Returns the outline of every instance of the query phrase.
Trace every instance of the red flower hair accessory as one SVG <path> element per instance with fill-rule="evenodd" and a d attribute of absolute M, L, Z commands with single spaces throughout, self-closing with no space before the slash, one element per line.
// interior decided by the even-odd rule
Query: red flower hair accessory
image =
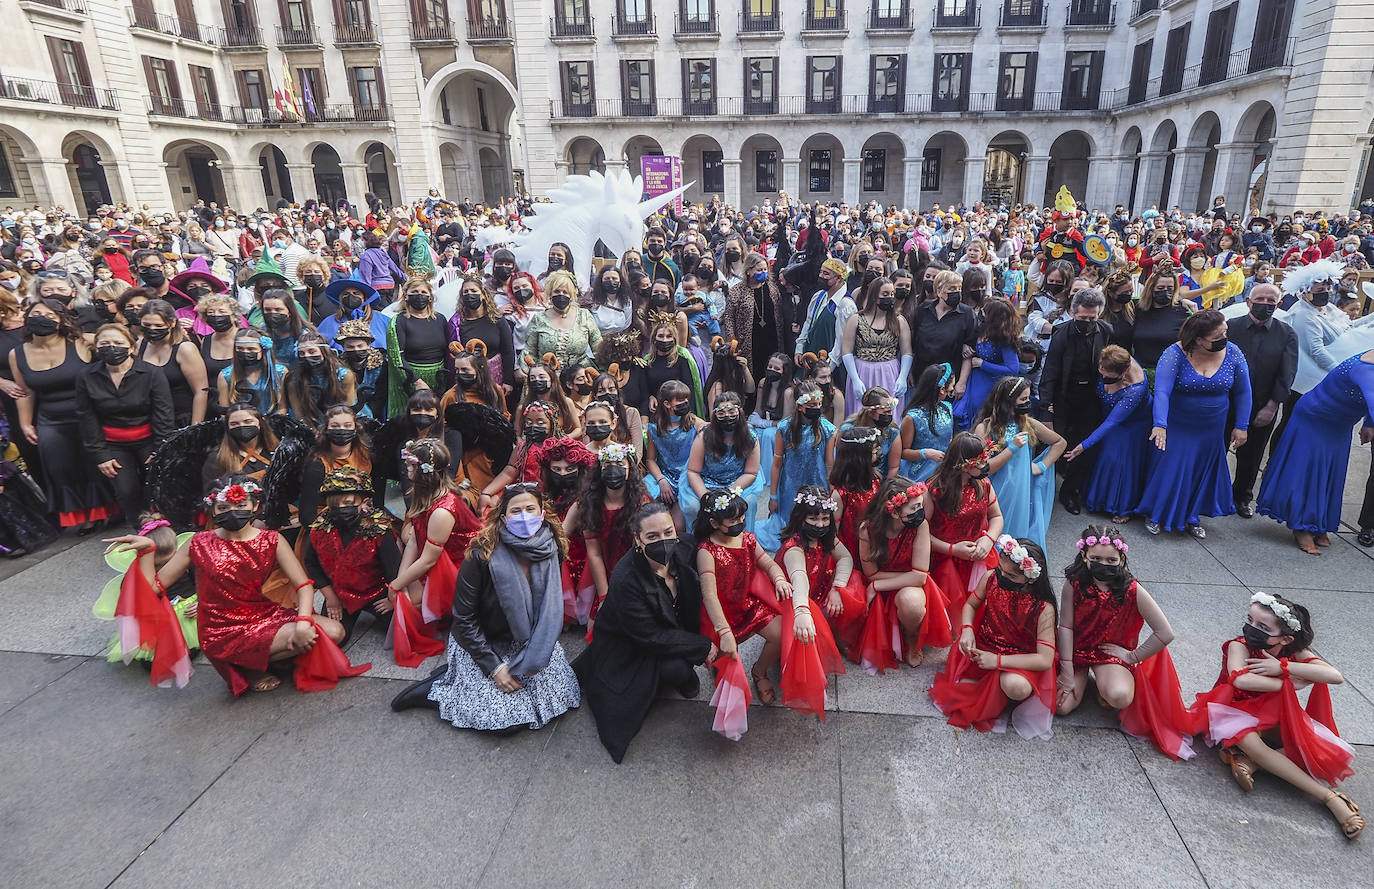
<path fill-rule="evenodd" d="M 924 496 L 928 489 L 924 483 L 919 482 L 895 494 L 886 502 L 885 506 L 888 512 L 894 515 L 908 503 Z"/>
<path fill-rule="evenodd" d="M 985 449 L 980 453 L 960 463 L 961 469 L 965 469 L 990 459 L 997 453 L 997 445 L 990 439 L 985 439 Z"/>

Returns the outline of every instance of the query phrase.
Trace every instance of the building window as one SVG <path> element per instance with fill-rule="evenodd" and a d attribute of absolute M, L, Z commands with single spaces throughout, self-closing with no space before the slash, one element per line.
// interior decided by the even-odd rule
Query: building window
<path fill-rule="evenodd" d="M 929 148 L 924 150 L 921 177 L 921 191 L 936 191 L 940 190 L 942 150 L 938 148 Z"/>
<path fill-rule="evenodd" d="M 1153 40 L 1147 40 L 1137 45 L 1134 50 L 1129 86 L 1128 104 L 1136 104 L 1144 101 L 1146 97 L 1149 68 L 1152 56 Z"/>
<path fill-rule="evenodd" d="M 807 97 L 808 113 L 835 113 L 839 111 L 840 77 L 840 56 L 816 56 L 808 58 L 808 90 Z"/>
<path fill-rule="evenodd" d="M 1170 30 L 1166 46 L 1161 77 L 1160 96 L 1175 94 L 1181 90 L 1184 70 L 1184 62 L 1189 41 L 1191 22 Z"/>
<path fill-rule="evenodd" d="M 57 39 L 57 43 L 60 68 L 56 73 L 60 82 L 79 85 L 88 85 L 83 78 L 83 64 L 79 57 L 80 49 L 71 40 Z"/>
<path fill-rule="evenodd" d="M 1001 53 L 998 84 L 997 105 L 998 110 L 1029 110 L 1032 102 L 1037 54 L 1032 52 Z"/>
<path fill-rule="evenodd" d="M 563 81 L 565 112 L 570 115 L 590 114 L 594 104 L 593 76 L 590 61 L 569 61 L 563 63 Z"/>
<path fill-rule="evenodd" d="M 959 27 L 972 25 L 976 8 L 969 0 L 939 0 L 936 10 L 936 24 L 948 27 Z"/>
<path fill-rule="evenodd" d="M 936 54 L 934 62 L 934 84 L 932 110 L 941 111 L 967 110 L 969 54 L 959 53 Z"/>
<path fill-rule="evenodd" d="M 355 99 L 360 111 L 376 111 L 382 106 L 381 89 L 379 71 L 377 67 L 355 67 L 350 70 Z"/>
<path fill-rule="evenodd" d="M 809 190 L 814 193 L 827 193 L 831 192 L 832 151 L 827 149 L 810 149 L 808 159 L 808 180 Z"/>
<path fill-rule="evenodd" d="M 301 102 L 302 110 L 309 118 L 319 118 L 322 114 L 323 102 L 325 95 L 322 85 L 321 71 L 317 68 L 298 68 L 297 74 L 301 87 Z"/>
<path fill-rule="evenodd" d="M 620 17 L 622 24 L 647 25 L 650 19 L 650 0 L 619 0 L 620 10 Z"/>
<path fill-rule="evenodd" d="M 5 144 L 0 141 L 0 197 L 17 198 L 18 194 L 16 181 Z"/>
<path fill-rule="evenodd" d="M 1229 60 L 1238 11 L 1239 3 L 1233 3 L 1228 6 L 1212 12 L 1209 18 L 1201 62 L 1199 85 L 1206 85 L 1226 79 Z"/>
<path fill-rule="evenodd" d="M 654 110 L 655 98 L 652 60 L 623 60 L 622 65 L 622 75 L 624 108 L 622 113 L 633 116 L 644 116 L 652 114 Z"/>
<path fill-rule="evenodd" d="M 342 0 L 343 24 L 350 29 L 367 28 L 370 24 L 370 13 L 367 0 Z"/>
<path fill-rule="evenodd" d="M 240 97 L 244 107 L 265 111 L 267 107 L 267 101 L 262 72 L 258 70 L 245 70 L 239 72 Z"/>
<path fill-rule="evenodd" d="M 155 97 L 165 103 L 169 103 L 176 97 L 172 81 L 174 74 L 171 68 L 171 63 L 167 60 L 159 58 L 150 58 L 150 65 L 152 76 L 149 86 Z"/>
<path fill-rule="evenodd" d="M 714 193 L 718 194 L 724 192 L 724 175 L 723 152 L 715 150 L 702 150 L 702 188 L 705 193 Z"/>
<path fill-rule="evenodd" d="M 217 120 L 220 116 L 218 106 L 218 97 L 212 70 L 206 67 L 191 65 L 190 72 L 197 109 L 201 116 Z"/>
<path fill-rule="evenodd" d="M 715 114 L 714 59 L 684 59 L 683 64 L 685 114 L 694 115 L 706 115 Z"/>
<path fill-rule="evenodd" d="M 304 0 L 284 0 L 283 8 L 284 12 L 283 29 L 299 35 L 309 30 L 311 24 L 309 12 L 309 4 Z"/>
<path fill-rule="evenodd" d="M 1100 88 L 1103 53 L 1099 51 L 1073 51 L 1066 54 L 1066 62 L 1061 107 L 1065 110 L 1090 110 L 1096 108 Z"/>
<path fill-rule="evenodd" d="M 870 112 L 899 112 L 903 110 L 904 101 L 906 55 L 874 55 L 871 62 L 870 79 Z"/>
<path fill-rule="evenodd" d="M 745 60 L 746 103 L 745 114 L 767 114 L 776 113 L 778 58 L 749 58 Z"/>
<path fill-rule="evenodd" d="M 778 191 L 777 176 L 778 159 L 776 150 L 757 150 L 755 154 L 755 191 L 759 193 L 772 193 Z"/>
<path fill-rule="evenodd" d="M 865 149 L 862 155 L 862 190 L 866 192 L 881 192 L 885 190 L 886 150 L 882 149 Z"/>

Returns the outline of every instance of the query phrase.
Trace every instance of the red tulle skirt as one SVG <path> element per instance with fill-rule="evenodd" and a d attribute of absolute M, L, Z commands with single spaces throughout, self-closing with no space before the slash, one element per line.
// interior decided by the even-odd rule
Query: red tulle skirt
<path fill-rule="evenodd" d="M 446 550 L 441 550 L 438 559 L 429 571 L 424 582 L 421 606 L 421 614 L 425 623 L 433 623 L 451 615 L 459 569 Z"/>
<path fill-rule="evenodd" d="M 1188 760 L 1195 756 L 1193 748 L 1193 720 L 1182 700 L 1180 684 L 1171 656 L 1166 648 L 1140 664 L 1128 666 L 1135 679 L 1134 697 L 1130 705 L 1118 712 L 1122 729 L 1133 736 L 1150 741 L 1163 753 L 1174 759 Z"/>
<path fill-rule="evenodd" d="M 445 642 L 430 635 L 425 628 L 421 613 L 410 600 L 408 595 L 403 591 L 396 595 L 392 621 L 388 633 L 387 641 L 393 649 L 394 660 L 397 665 L 412 668 L 417 667 L 428 657 L 443 653 L 445 649 Z"/>
<path fill-rule="evenodd" d="M 1022 737 L 1048 739 L 1052 734 L 1051 724 L 1054 713 L 1056 685 L 1054 670 L 1034 671 L 1011 669 L 984 671 L 976 665 L 955 645 L 950 651 L 946 669 L 936 675 L 930 694 L 935 704 L 946 716 L 949 724 L 962 728 L 972 727 L 982 731 L 1005 731 L 1006 723 L 1003 715 L 1010 700 L 1001 689 L 1000 672 L 1016 673 L 1031 683 L 1033 691 L 1030 697 L 1018 703 L 1012 713 L 1012 725 Z"/>
<path fill-rule="evenodd" d="M 295 658 L 294 682 L 298 691 L 309 692 L 328 690 L 336 686 L 340 678 L 359 676 L 371 668 L 371 663 L 353 665 L 336 642 L 330 638 L 319 624 L 312 619 L 317 635 L 315 642 L 309 650 Z"/>
<path fill-rule="evenodd" d="M 998 562 L 997 552 L 994 548 L 982 562 L 972 562 L 947 555 L 930 552 L 930 580 L 934 580 L 944 595 L 949 623 L 955 627 L 961 623 L 962 610 L 970 592 L 975 589 L 985 574 L 994 569 Z"/>
<path fill-rule="evenodd" d="M 844 586 L 837 588 L 842 604 L 842 611 L 837 615 L 830 615 L 825 610 L 825 604 L 830 594 L 830 589 L 811 591 L 811 608 L 813 616 L 819 614 L 824 616 L 834 638 L 852 649 L 858 644 L 863 626 L 867 608 L 864 577 L 856 568 L 851 574 L 849 580 Z"/>
<path fill-rule="evenodd" d="M 906 636 L 901 626 L 895 601 L 896 591 L 879 592 L 871 603 L 862 628 L 858 649 L 858 662 L 872 676 L 897 667 L 908 651 Z M 925 646 L 938 648 L 949 646 L 952 640 L 951 627 L 945 595 L 933 577 L 928 576 L 923 588 L 926 596 L 926 612 L 915 643 L 918 650 Z"/>
<path fill-rule="evenodd" d="M 184 634 L 170 600 L 154 590 L 144 573 L 137 558 L 125 574 L 114 611 L 124 663 L 128 664 L 139 651 L 152 651 L 150 684 L 165 687 L 173 684 L 182 688 L 188 683 L 192 669 Z"/>
<path fill-rule="evenodd" d="M 813 600 L 809 605 L 815 630 L 815 640 L 810 643 L 799 642 L 795 637 L 795 611 L 788 602 L 782 604 L 781 675 L 781 703 L 800 713 L 814 713 L 825 721 L 825 694 L 828 684 L 827 675 L 845 673 L 845 668 L 827 621 L 817 618 L 817 607 Z"/>

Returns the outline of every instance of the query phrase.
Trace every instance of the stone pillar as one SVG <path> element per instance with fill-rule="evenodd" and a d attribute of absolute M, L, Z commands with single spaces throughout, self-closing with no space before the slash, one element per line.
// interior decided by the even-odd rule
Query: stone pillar
<path fill-rule="evenodd" d="M 852 206 L 856 206 L 860 203 L 861 195 L 861 171 L 862 159 L 858 157 L 845 157 L 844 162 L 844 172 L 843 191 L 844 201 Z"/>
<path fill-rule="evenodd" d="M 1210 205 L 1211 196 L 1202 196 L 1200 192 L 1203 162 L 1207 151 L 1206 147 L 1191 146 L 1172 149 L 1175 157 L 1173 182 L 1171 188 L 1171 204 L 1178 204 L 1184 213 L 1197 211 Z"/>
<path fill-rule="evenodd" d="M 1220 143 L 1217 147 L 1217 160 L 1213 180 L 1215 192 L 1227 196 L 1226 207 L 1233 212 L 1241 212 L 1243 216 L 1248 216 L 1249 210 L 1246 201 L 1248 194 L 1251 163 L 1259 143 Z"/>
<path fill-rule="evenodd" d="M 293 195 L 294 203 L 301 204 L 311 198 L 318 198 L 313 171 L 313 164 L 294 164 L 288 163 L 287 168 Z"/>
<path fill-rule="evenodd" d="M 1135 215 L 1131 200 L 1131 180 L 1135 165 L 1136 159 L 1135 155 L 1118 156 L 1115 175 L 1113 206 L 1117 203 L 1121 203 L 1127 207 L 1128 211 Z M 1140 195 L 1140 185 L 1137 181 L 1135 203 L 1139 203 Z"/>
<path fill-rule="evenodd" d="M 726 157 L 722 159 L 724 187 L 723 199 L 726 204 L 737 208 L 741 207 L 741 181 L 740 177 L 742 163 L 739 158 Z"/>
<path fill-rule="evenodd" d="M 248 208 L 266 205 L 266 197 L 262 183 L 261 167 L 257 165 L 238 165 L 220 164 L 219 168 L 229 205 L 238 208 Z M 189 178 L 184 184 L 190 185 Z"/>
<path fill-rule="evenodd" d="M 1123 203 L 1128 195 L 1118 189 L 1119 175 L 1118 171 L 1124 158 L 1115 156 L 1098 156 L 1089 159 L 1089 165 L 1086 192 L 1083 199 L 1090 209 L 1100 209 L 1110 212 L 1117 203 Z"/>
<path fill-rule="evenodd" d="M 1058 183 L 1053 184 L 1048 201 L 1046 197 L 1048 170 L 1050 156 L 1027 155 L 1023 168 L 1024 183 L 1022 191 L 1022 202 L 1042 206 L 1053 203 L 1053 197 L 1058 189 Z M 1085 201 L 1087 196 L 1081 196 Z"/>
<path fill-rule="evenodd" d="M 66 159 L 61 157 L 45 157 L 27 161 L 27 165 L 34 188 L 38 203 L 44 206 L 59 206 L 76 215 L 84 215 L 84 207 L 78 207 L 76 197 L 71 184 L 72 179 L 68 171 Z"/>
<path fill-rule="evenodd" d="M 920 197 L 923 162 L 923 157 L 919 156 L 912 157 L 908 156 L 903 159 L 903 207 L 915 211 L 920 209 Z"/>
<path fill-rule="evenodd" d="M 1167 213 L 1168 207 L 1158 206 L 1164 184 L 1163 177 L 1166 159 L 1168 155 L 1167 151 L 1140 153 L 1141 164 L 1136 197 L 1136 205 L 1133 209 L 1133 215 L 1138 215 L 1153 205 L 1162 213 Z"/>
<path fill-rule="evenodd" d="M 967 158 L 963 161 L 964 169 L 963 195 L 961 199 L 966 209 L 982 199 L 985 173 L 986 157 L 981 155 Z"/>
<path fill-rule="evenodd" d="M 799 158 L 782 158 L 780 162 L 782 167 L 782 188 L 792 199 L 798 200 L 800 192 L 800 172 L 801 162 Z"/>
<path fill-rule="evenodd" d="M 626 169 L 628 164 L 624 157 L 617 158 L 607 157 L 605 163 L 607 170 L 607 174 Z"/>
<path fill-rule="evenodd" d="M 363 199 L 364 195 L 369 191 L 367 177 L 367 168 L 365 164 L 344 162 L 340 164 L 344 179 L 346 193 L 350 204 L 358 208 L 360 214 L 365 215 L 367 211 Z"/>

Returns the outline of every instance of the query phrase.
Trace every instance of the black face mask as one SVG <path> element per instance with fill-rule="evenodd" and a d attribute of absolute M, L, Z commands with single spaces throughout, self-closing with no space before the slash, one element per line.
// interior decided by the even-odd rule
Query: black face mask
<path fill-rule="evenodd" d="M 907 515 L 902 518 L 902 524 L 908 528 L 917 527 L 925 521 L 926 515 L 923 506 L 911 514 Z"/>
<path fill-rule="evenodd" d="M 1225 351 L 1229 342 L 1228 338 L 1223 338 L 1209 344 L 1208 351 L 1216 353 Z"/>
<path fill-rule="evenodd" d="M 775 382 L 779 381 L 782 377 L 782 372 L 775 370 L 767 370 L 765 374 L 766 381 Z"/>
<path fill-rule="evenodd" d="M 455 377 L 460 388 L 467 389 L 476 385 L 477 377 L 475 373 L 468 372 L 466 373 L 458 373 Z"/>
<path fill-rule="evenodd" d="M 432 302 L 432 298 L 431 294 L 419 291 L 407 294 L 406 300 L 409 307 L 418 311 L 422 310 L 430 306 Z M 480 306 L 480 296 L 478 302 Z"/>
<path fill-rule="evenodd" d="M 667 565 L 672 552 L 677 543 L 677 539 L 662 539 L 641 546 L 641 550 L 648 561 L 661 565 Z"/>
<path fill-rule="evenodd" d="M 307 275 L 303 277 L 303 282 L 309 290 L 320 290 L 324 285 L 324 278 L 320 275 Z"/>
<path fill-rule="evenodd" d="M 166 275 L 161 269 L 149 267 L 150 268 L 140 268 L 138 272 L 140 280 L 148 287 L 159 288 L 166 282 Z"/>
<path fill-rule="evenodd" d="M 136 308 L 128 307 L 122 310 L 122 314 L 129 326 L 138 326 L 141 319 L 140 310 Z"/>
<path fill-rule="evenodd" d="M 194 300 L 198 301 L 203 298 L 209 295 L 213 292 L 211 288 L 204 286 L 190 287 L 185 291 L 186 295 Z"/>
<path fill-rule="evenodd" d="M 677 417 L 684 417 L 691 412 L 691 403 L 684 401 L 683 403 L 676 405 L 673 409 L 673 415 Z"/>
<path fill-rule="evenodd" d="M 1113 385 L 1120 382 L 1123 378 L 1122 376 L 1102 376 L 1101 380 L 1104 385 Z"/>
<path fill-rule="evenodd" d="M 548 393 L 551 389 L 551 385 L 550 381 L 543 379 L 533 379 L 528 382 L 529 391 L 537 395 L 543 395 Z"/>
<path fill-rule="evenodd" d="M 655 340 L 655 349 L 658 354 L 662 355 L 666 355 L 672 352 L 676 347 L 675 341 L 667 341 L 669 342 Z"/>
<path fill-rule="evenodd" d="M 254 514 L 253 510 L 245 509 L 233 509 L 214 515 L 214 521 L 217 526 L 229 531 L 238 531 L 245 527 L 253 520 Z"/>
<path fill-rule="evenodd" d="M 822 526 L 818 526 L 809 522 L 803 522 L 800 528 L 801 534 L 805 537 L 811 540 L 822 540 L 831 530 L 831 525 Z"/>
<path fill-rule="evenodd" d="M 126 346 L 113 346 L 107 345 L 98 347 L 96 351 L 96 356 L 107 365 L 119 365 L 129 358 L 130 351 Z"/>
<path fill-rule="evenodd" d="M 245 368 L 255 368 L 261 365 L 263 360 L 262 356 L 256 354 L 252 355 L 236 351 L 235 356 L 241 366 Z"/>
<path fill-rule="evenodd" d="M 1263 630 L 1255 627 L 1247 623 L 1243 625 L 1242 630 L 1243 636 L 1248 647 L 1252 649 L 1261 650 L 1265 650 L 1272 646 L 1271 637 Z"/>
<path fill-rule="evenodd" d="M 730 524 L 719 528 L 719 533 L 729 537 L 737 536 L 743 532 L 746 524 L 745 520 L 742 518 Z"/>
<path fill-rule="evenodd" d="M 895 288 L 894 292 L 896 300 L 904 300 L 908 298 L 911 292 L 910 288 Z"/>
<path fill-rule="evenodd" d="M 858 268 L 865 268 L 871 259 L 871 254 L 862 253 L 857 256 L 855 260 L 855 266 Z M 869 274 L 876 274 L 865 271 L 865 277 Z"/>
<path fill-rule="evenodd" d="M 620 404 L 619 394 L 615 392 L 604 392 L 597 395 L 595 400 L 602 401 L 614 407 Z"/>
<path fill-rule="evenodd" d="M 929 296 L 933 295 L 934 289 L 934 280 L 933 279 L 923 279 L 922 284 L 922 291 L 924 295 Z"/>
<path fill-rule="evenodd" d="M 870 270 L 863 272 L 863 281 L 865 285 L 869 284 L 873 281 L 877 280 L 880 275 L 879 271 Z"/>
<path fill-rule="evenodd" d="M 313 370 L 321 368 L 324 364 L 324 355 L 301 355 L 299 359 L 300 364 Z"/>
<path fill-rule="evenodd" d="M 628 471 L 625 467 L 617 466 L 606 466 L 602 471 L 602 482 L 609 489 L 614 490 L 618 490 L 624 487 L 628 478 Z"/>
<path fill-rule="evenodd" d="M 611 431 L 610 425 L 604 424 L 596 424 L 586 426 L 586 434 L 589 439 L 593 441 L 603 441 L 609 438 Z"/>
<path fill-rule="evenodd" d="M 810 406 L 803 409 L 803 414 L 806 419 L 811 420 L 815 420 L 820 418 L 822 414 L 822 408 L 818 406 L 814 407 L 810 407 Z"/>
<path fill-rule="evenodd" d="M 665 249 L 664 245 L 655 242 L 648 245 L 647 251 L 651 257 L 658 258 L 664 253 Z"/>
<path fill-rule="evenodd" d="M 522 304 L 528 302 L 533 296 L 533 291 L 525 288 L 518 288 L 513 291 L 514 298 Z"/>
<path fill-rule="evenodd" d="M 1049 295 L 1056 296 L 1063 291 L 1066 285 L 1062 282 L 1047 282 L 1044 285 L 1042 289 Z"/>
<path fill-rule="evenodd" d="M 874 417 L 874 427 L 880 429 L 885 429 L 893 422 L 893 415 L 889 414 L 882 414 Z"/>
<path fill-rule="evenodd" d="M 549 271 L 554 271 L 561 270 L 564 266 L 562 255 L 550 255 L 548 259 L 547 267 Z"/>
<path fill-rule="evenodd" d="M 1117 564 L 1113 565 L 1094 561 L 1088 561 L 1087 565 L 1090 576 L 1095 580 L 1100 581 L 1114 587 L 1124 578 L 1124 566 Z"/>
<path fill-rule="evenodd" d="M 224 332 L 230 330 L 234 325 L 234 318 L 229 315 L 210 315 L 206 317 L 206 322 L 215 332 Z"/>
<path fill-rule="evenodd" d="M 331 444 L 340 446 L 351 444 L 355 439 L 357 434 L 355 429 L 327 429 L 325 432 L 325 437 Z"/>
<path fill-rule="evenodd" d="M 1173 299 L 1173 291 L 1168 289 L 1156 289 L 1152 294 L 1152 304 L 1156 307 L 1163 307 L 1169 305 Z"/>
<path fill-rule="evenodd" d="M 986 479 L 990 473 L 990 466 L 985 465 L 980 469 L 970 473 L 970 478 L 979 480 Z"/>
<path fill-rule="evenodd" d="M 739 417 L 724 418 L 717 417 L 715 421 L 720 430 L 727 433 L 735 432 L 739 425 Z"/>
<path fill-rule="evenodd" d="M 1118 304 L 1123 305 L 1131 302 L 1132 298 L 1132 294 L 1131 290 L 1123 290 L 1112 295 L 1112 301 Z"/>
<path fill-rule="evenodd" d="M 418 430 L 426 430 L 435 424 L 438 420 L 437 416 L 421 413 L 410 413 L 408 416 L 410 423 Z"/>
<path fill-rule="evenodd" d="M 566 310 L 571 304 L 571 298 L 568 294 L 559 292 L 553 295 L 550 301 L 553 306 L 560 311 Z"/>
<path fill-rule="evenodd" d="M 548 478 L 548 483 L 551 488 L 556 490 L 565 491 L 572 489 L 578 484 L 581 475 L 577 472 L 560 473 L 555 471 L 550 471 Z"/>
<path fill-rule="evenodd" d="M 614 295 L 619 293 L 621 288 L 621 283 L 617 280 L 604 280 L 602 283 L 602 289 L 604 293 Z"/>
<path fill-rule="evenodd" d="M 661 308 L 666 307 L 669 301 L 669 295 L 662 293 L 652 293 L 650 299 L 650 305 L 656 308 Z"/>
<path fill-rule="evenodd" d="M 890 297 L 878 298 L 877 305 L 878 309 L 883 312 L 891 312 L 895 306 L 895 298 Z"/>
<path fill-rule="evenodd" d="M 532 443 L 540 443 L 546 440 L 550 434 L 547 429 L 536 427 L 525 428 L 523 435 L 525 439 Z"/>
<path fill-rule="evenodd" d="M 32 315 L 25 320 L 25 327 L 27 331 L 35 336 L 48 336 L 57 333 L 60 326 L 57 320 L 42 316 Z"/>
<path fill-rule="evenodd" d="M 461 307 L 467 311 L 474 311 L 482 306 L 482 298 L 480 294 L 470 293 L 462 294 L 461 301 Z"/>
<path fill-rule="evenodd" d="M 1330 291 L 1313 291 L 1311 294 L 1311 305 L 1318 308 L 1323 307 L 1329 304 L 1331 297 Z"/>
<path fill-rule="evenodd" d="M 256 425 L 244 425 L 246 426 L 232 427 L 228 429 L 228 434 L 231 439 L 240 444 L 246 444 L 257 440 L 260 435 L 260 427 Z"/>
<path fill-rule="evenodd" d="M 330 516 L 333 523 L 345 528 L 353 528 L 358 525 L 360 518 L 360 506 L 355 505 L 333 507 L 330 511 Z"/>
<path fill-rule="evenodd" d="M 944 301 L 947 306 L 951 308 L 957 307 L 962 302 L 962 294 L 956 291 L 945 296 Z"/>
<path fill-rule="evenodd" d="M 1009 592 L 1022 592 L 1028 587 L 1028 582 L 1019 582 L 1013 580 L 998 567 L 995 570 L 997 582 L 1001 587 Z"/>
<path fill-rule="evenodd" d="M 1250 313 L 1253 318 L 1261 322 L 1268 321 L 1273 315 L 1277 307 L 1272 304 L 1263 304 L 1255 303 L 1250 308 Z"/>
<path fill-rule="evenodd" d="M 354 311 L 360 308 L 363 303 L 363 299 L 360 295 L 352 294 L 346 294 L 341 297 L 340 303 L 343 309 L 350 311 Z"/>
<path fill-rule="evenodd" d="M 513 269 L 503 265 L 493 266 L 492 275 L 493 281 L 499 285 L 503 285 L 513 274 Z"/>
<path fill-rule="evenodd" d="M 160 328 L 144 329 L 144 335 L 149 341 L 157 342 L 168 338 L 170 332 L 170 328 Z"/>
<path fill-rule="evenodd" d="M 739 262 L 742 257 L 740 251 L 736 250 L 729 250 L 724 252 L 724 258 L 727 263 L 732 264 Z"/>
<path fill-rule="evenodd" d="M 280 331 L 289 327 L 290 323 L 289 317 L 286 313 L 270 312 L 263 315 L 266 326 L 271 329 L 276 331 Z"/>
<path fill-rule="evenodd" d="M 1090 335 L 1094 330 L 1097 322 L 1089 320 L 1076 319 L 1073 321 L 1075 332 L 1084 336 Z"/>
<path fill-rule="evenodd" d="M 343 352 L 343 360 L 350 368 L 356 372 L 364 370 L 368 360 L 369 354 L 369 350 L 355 350 Z"/>

